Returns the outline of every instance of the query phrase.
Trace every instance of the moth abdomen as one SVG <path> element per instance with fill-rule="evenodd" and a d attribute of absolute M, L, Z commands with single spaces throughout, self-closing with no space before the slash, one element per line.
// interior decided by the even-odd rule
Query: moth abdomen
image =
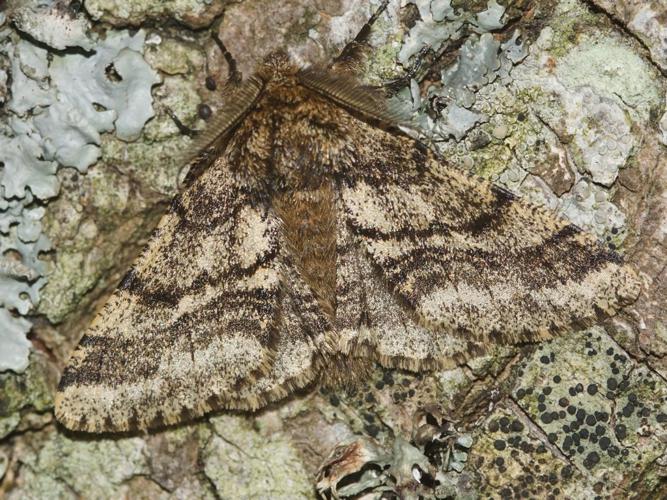
<path fill-rule="evenodd" d="M 274 196 L 271 204 L 282 222 L 282 233 L 293 259 L 303 278 L 317 298 L 319 306 L 330 320 L 334 319 L 336 299 L 336 244 L 337 240 L 336 225 L 337 211 L 334 186 L 331 180 L 325 178 L 318 187 L 298 190 L 289 190 Z"/>

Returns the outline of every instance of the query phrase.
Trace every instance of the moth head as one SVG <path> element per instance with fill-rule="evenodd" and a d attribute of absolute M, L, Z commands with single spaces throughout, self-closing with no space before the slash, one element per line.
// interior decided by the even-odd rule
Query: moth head
<path fill-rule="evenodd" d="M 266 83 L 271 83 L 284 84 L 294 80 L 299 70 L 299 69 L 291 60 L 288 54 L 284 50 L 279 50 L 271 53 L 265 57 L 256 74 Z"/>

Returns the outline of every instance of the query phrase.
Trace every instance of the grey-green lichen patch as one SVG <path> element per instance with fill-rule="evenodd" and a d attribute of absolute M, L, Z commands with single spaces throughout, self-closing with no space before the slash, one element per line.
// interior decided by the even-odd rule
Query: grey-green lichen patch
<path fill-rule="evenodd" d="M 156 147 L 154 143 L 170 139 L 177 143 L 179 148 L 183 148 L 189 139 L 180 133 L 174 122 L 165 112 L 166 108 L 170 109 L 183 123 L 201 129 L 205 128 L 206 124 L 203 120 L 198 120 L 197 108 L 201 100 L 192 82 L 185 79 L 180 76 L 166 76 L 160 88 L 155 90 L 155 97 L 159 100 L 161 107 L 156 120 L 151 121 L 145 128 L 145 137 L 147 141 L 151 141 L 157 155 L 163 153 Z M 104 153 L 111 153 L 113 158 L 113 151 L 109 151 L 113 145 L 109 142 Z M 134 159 L 131 155 L 125 163 L 129 164 Z M 122 148 L 123 144 L 116 142 L 115 146 Z M 218 104 L 211 102 L 211 108 Z"/>
<path fill-rule="evenodd" d="M 222 11 L 228 0 L 93 0 L 85 0 L 85 7 L 88 12 L 95 20 L 107 22 L 117 26 L 137 26 L 149 22 L 175 20 L 194 28 L 202 28 L 210 25 L 213 21 Z"/>
<path fill-rule="evenodd" d="M 135 139 L 148 119 L 153 115 L 151 87 L 158 82 L 157 74 L 142 58 L 144 34 L 140 31 L 131 36 L 126 32 L 107 32 L 95 46 L 96 51 L 87 53 L 63 52 L 49 56 L 47 50 L 19 37 L 10 27 L 0 30 L 0 52 L 7 81 L 11 81 L 7 103 L 7 118 L 0 129 L 0 183 L 2 197 L 0 201 L 0 249 L 3 255 L 0 267 L 0 301 L 3 329 L 0 369 L 25 369 L 28 352 L 25 336 L 28 325 L 14 317 L 10 310 L 25 315 L 39 303 L 39 292 L 46 280 L 47 266 L 40 258 L 44 252 L 51 249 L 50 242 L 42 233 L 43 206 L 37 206 L 37 198 L 42 203 L 58 195 L 60 184 L 56 171 L 59 165 L 72 166 L 83 172 L 99 157 L 100 133 L 115 130 L 117 137 L 126 140 Z M 67 13 L 62 25 L 43 25 L 45 32 L 31 32 L 25 9 L 37 9 L 46 16 L 56 13 L 58 5 L 30 3 L 10 12 L 17 17 L 15 25 L 22 26 L 37 39 L 57 47 L 76 45 L 67 35 L 75 35 L 75 28 L 64 21 L 80 19 Z"/>
<path fill-rule="evenodd" d="M 3 349 L 2 355 L 0 355 L 0 372 L 11 370 L 21 372 L 27 368 L 28 364 L 28 357 L 31 345 L 26 337 L 32 326 L 29 321 L 20 317 L 14 317 L 7 309 L 3 308 L 0 311 L 0 343 Z M 11 274 L 9 278 L 4 272 L 0 277 L 0 290 L 11 297 L 18 296 L 25 291 L 21 282 L 13 279 Z M 17 285 L 20 289 L 16 290 Z"/>
<path fill-rule="evenodd" d="M 468 39 L 461 48 L 459 57 L 456 63 L 443 71 L 441 77 L 443 88 L 442 96 L 451 99 L 459 105 L 469 109 L 475 102 L 475 92 L 497 78 L 497 73 L 501 65 L 499 54 L 500 43 L 489 33 L 485 33 L 478 38 L 473 36 Z"/>
<path fill-rule="evenodd" d="M 353 499 L 363 494 L 376 496 L 400 494 L 404 498 L 417 498 L 418 493 L 424 494 L 426 489 L 421 484 L 421 480 L 434 480 L 428 471 L 430 467 L 427 457 L 417 448 L 402 438 L 396 438 L 390 452 L 377 446 L 370 440 L 362 439 L 349 443 L 342 443 L 333 450 L 320 469 L 316 488 L 322 497 L 329 498 Z"/>
<path fill-rule="evenodd" d="M 468 452 L 475 442 L 470 434 L 457 428 L 453 422 L 465 414 L 467 409 L 460 408 L 461 398 L 474 385 L 478 372 L 496 372 L 488 366 L 498 360 L 490 356 L 480 360 L 478 366 L 445 371 L 437 374 L 414 374 L 397 370 L 376 369 L 366 377 L 366 382 L 344 391 L 319 390 L 329 404 L 318 404 L 319 411 L 331 422 L 346 422 L 346 428 L 364 436 L 360 439 L 344 435 L 338 440 L 339 447 L 322 464 L 318 478 L 318 490 L 322 493 L 336 491 L 338 483 L 347 485 L 337 490 L 341 498 L 353 498 L 359 491 L 392 492 L 407 496 L 421 492 L 428 499 L 432 495 L 446 496 L 458 490 L 465 491 L 468 480 Z M 351 462 L 338 468 L 334 466 L 328 475 L 321 472 L 328 470 L 327 460 L 333 460 L 337 453 L 349 454 Z"/>
<path fill-rule="evenodd" d="M 546 36 L 550 42 L 548 49 L 548 53 L 555 58 L 560 58 L 571 49 L 572 46 L 577 44 L 581 36 L 590 30 L 591 27 L 603 24 L 603 19 L 596 15 L 582 2 L 578 0 L 560 0 L 555 3 L 553 12 L 550 18 L 549 25 L 545 27 L 541 36 Z"/>
<path fill-rule="evenodd" d="M 209 425 L 203 424 L 199 425 L 184 426 L 160 432 L 144 438 L 147 444 L 146 452 L 151 481 L 153 485 L 158 486 L 162 493 L 175 498 L 214 498 L 214 490 L 203 473 L 201 459 L 201 448 L 211 439 L 212 433 Z"/>
<path fill-rule="evenodd" d="M 57 376 L 46 357 L 34 351 L 30 357 L 30 362 L 25 372 L 19 375 L 11 372 L 0 373 L 0 416 L 0 439 L 9 434 L 19 427 L 24 413 L 33 412 L 42 413 L 51 409 L 53 402 L 53 394 Z"/>
<path fill-rule="evenodd" d="M 107 158 L 110 168 L 116 168 L 123 174 L 131 176 L 153 193 L 161 195 L 162 201 L 167 197 L 173 196 L 177 191 L 178 185 L 177 178 L 182 165 L 177 161 L 184 149 L 189 148 L 190 142 L 187 138 L 179 137 L 171 141 L 153 144 L 140 142 L 125 144 L 113 140 L 103 141 L 103 151 Z M 155 125 L 161 127 L 170 127 L 166 122 L 161 125 Z"/>
<path fill-rule="evenodd" d="M 592 481 L 604 480 L 604 492 L 613 496 L 620 493 L 619 488 L 630 480 L 633 469 L 646 469 L 667 451 L 665 443 L 667 412 L 667 385 L 664 380 L 646 367 L 637 363 L 599 327 L 579 334 L 568 336 L 540 346 L 533 355 L 522 363 L 519 372 L 520 376 L 512 396 L 533 421 L 544 431 L 549 443 L 558 448 L 571 464 Z"/>
<path fill-rule="evenodd" d="M 383 369 L 377 366 L 365 379 L 363 384 L 359 384 L 346 391 L 333 391 L 321 389 L 322 394 L 328 398 L 332 406 L 323 410 L 330 416 L 335 413 L 335 419 L 345 421 L 352 430 L 389 445 L 397 434 L 409 436 L 413 427 L 413 417 L 423 406 L 442 399 L 442 388 L 437 377 L 429 374 L 414 374 L 402 371 Z"/>
<path fill-rule="evenodd" d="M 416 6 L 419 12 L 420 18 L 409 31 L 398 57 L 399 62 L 404 65 L 424 48 L 428 48 L 438 52 L 447 41 L 459 40 L 467 28 L 478 33 L 485 33 L 497 30 L 505 26 L 506 21 L 503 17 L 507 8 L 493 0 L 488 1 L 485 9 L 480 10 L 471 5 L 459 6 L 453 6 L 451 0 L 439 0 L 435 1 L 421 0 L 409 2 Z M 480 73 L 485 73 L 483 66 L 479 66 Z M 464 59 L 469 56 L 463 55 Z"/>
<path fill-rule="evenodd" d="M 572 90 L 564 101 L 565 120 L 565 133 L 573 137 L 570 149 L 574 162 L 582 173 L 590 176 L 593 182 L 609 187 L 614 183 L 620 169 L 625 166 L 636 144 L 636 140 L 631 131 L 631 122 L 626 116 L 623 109 L 613 101 L 597 94 L 589 87 L 584 86 Z"/>
<path fill-rule="evenodd" d="M 410 439 L 399 434 L 387 440 L 381 445 L 376 441 L 366 437 L 345 440 L 333 448 L 318 470 L 316 487 L 321 496 L 328 498 L 358 498 L 360 494 L 373 495 L 397 495 L 403 498 L 440 498 L 467 491 L 470 476 L 464 472 L 474 440 L 469 433 L 459 434 L 444 417 L 436 405 L 430 405 L 412 414 L 412 430 Z"/>
<path fill-rule="evenodd" d="M 195 40 L 189 41 L 176 39 L 163 34 L 153 32 L 147 37 L 145 42 L 146 46 L 144 55 L 146 60 L 152 68 L 168 75 L 183 75 L 187 76 L 195 73 L 199 73 L 205 64 L 205 56 L 199 42 Z"/>
<path fill-rule="evenodd" d="M 390 81 L 396 76 L 396 59 L 401 45 L 399 41 L 395 39 L 386 40 L 386 41 L 372 51 L 368 58 L 364 72 L 364 80 L 370 84 L 379 85 Z"/>
<path fill-rule="evenodd" d="M 91 290 L 104 288 L 110 285 L 106 274 L 118 264 L 119 259 L 128 262 L 139 250 L 141 242 L 127 246 L 126 242 L 146 233 L 163 209 L 162 203 L 177 190 L 177 177 L 180 166 L 175 160 L 183 149 L 188 147 L 189 139 L 183 137 L 165 111 L 168 106 L 183 122 L 201 128 L 203 123 L 196 120 L 196 110 L 200 100 L 197 91 L 197 82 L 192 76 L 203 72 L 204 62 L 202 50 L 192 43 L 177 44 L 173 38 L 151 32 L 146 43 L 146 59 L 159 69 L 175 73 L 164 76 L 162 85 L 152 89 L 152 98 L 158 102 L 156 116 L 147 123 L 142 132 L 144 140 L 128 142 L 109 134 L 102 135 L 100 141 L 103 160 L 83 177 L 63 170 L 61 176 L 67 186 L 60 199 L 53 204 L 47 216 L 46 229 L 53 239 L 59 242 L 57 257 L 49 274 L 50 283 L 45 289 L 40 311 L 48 316 L 51 321 L 60 322 L 80 305 L 81 301 Z"/>
<path fill-rule="evenodd" d="M 531 51 L 531 55 L 513 73 L 512 87 L 516 90 L 540 89 L 539 95 L 530 96 L 529 112 L 522 114 L 524 124 L 532 122 L 533 129 L 536 123 L 533 117 L 537 118 L 541 146 L 535 149 L 548 153 L 535 163 L 525 161 L 524 151 L 516 150 L 524 160 L 526 170 L 542 177 L 550 188 L 545 190 L 531 177 L 528 191 L 536 194 L 535 202 L 541 197 L 560 213 L 599 236 L 613 240 L 616 247 L 624 239 L 625 216 L 612 203 L 613 185 L 621 170 L 631 163 L 631 159 L 639 143 L 636 131 L 649 127 L 647 114 L 633 111 L 642 107 L 639 103 L 632 109 L 624 99 L 632 99 L 633 90 L 619 88 L 606 90 L 600 86 L 593 86 L 587 73 L 579 74 L 575 71 L 565 70 L 567 76 L 563 81 L 551 69 L 544 51 L 549 48 L 554 35 L 552 29 L 545 29 Z M 627 74 L 620 75 L 615 81 L 632 81 L 635 73 L 643 68 L 645 72 L 638 80 L 656 81 L 649 67 L 642 63 L 633 66 Z M 617 43 L 614 37 L 598 38 L 610 43 L 612 52 Z M 656 83 L 646 88 L 647 97 L 656 92 Z M 565 185 L 558 180 L 557 172 L 563 173 L 567 179 Z M 555 167 L 546 168 L 545 159 L 553 158 Z M 574 53 L 585 48 L 576 46 L 567 53 Z"/>
<path fill-rule="evenodd" d="M 77 7 L 75 3 L 33 0 L 19 2 L 10 2 L 10 13 L 12 21 L 17 28 L 36 40 L 53 48 L 61 50 L 71 47 L 79 47 L 90 51 L 94 44 L 88 33 L 90 26 L 89 21 Z"/>
<path fill-rule="evenodd" d="M 49 281 L 43 290 L 39 311 L 55 323 L 63 321 L 67 315 L 78 308 L 83 297 L 97 286 L 108 271 L 114 267 L 119 259 L 131 259 L 140 248 L 136 245 L 127 245 L 127 241 L 147 230 L 161 210 L 158 204 L 148 211 L 145 206 L 153 201 L 135 188 L 131 179 L 109 164 L 103 164 L 82 176 L 73 169 L 62 170 L 60 176 L 66 188 L 60 198 L 51 204 L 45 222 L 45 232 L 59 242 L 57 255 L 49 270 Z"/>
<path fill-rule="evenodd" d="M 41 440 L 34 442 L 35 449 L 18 456 L 18 466 L 20 473 L 20 480 L 8 495 L 8 499 L 38 498 L 46 500 L 51 499 L 72 499 L 77 498 L 106 499 L 131 494 L 130 485 L 125 483 L 136 475 L 146 475 L 149 471 L 146 454 L 146 443 L 142 438 L 136 437 L 106 440 L 70 437 L 52 428 L 45 436 L 39 436 Z"/>
<path fill-rule="evenodd" d="M 658 74 L 648 61 L 640 56 L 628 42 L 621 39 L 617 35 L 603 36 L 592 34 L 581 39 L 557 64 L 555 75 L 564 86 L 569 88 L 583 85 L 590 86 L 600 95 L 619 100 L 630 114 L 636 116 L 638 120 L 645 121 L 649 119 L 651 112 L 661 106 L 661 93 L 657 78 Z"/>
<path fill-rule="evenodd" d="M 256 495 L 265 498 L 286 499 L 313 498 L 312 486 L 294 449 L 285 435 L 278 432 L 265 435 L 253 429 L 250 421 L 240 416 L 224 415 L 210 419 L 214 432 L 203 451 L 204 472 L 214 486 L 219 498 L 250 498 Z"/>
<path fill-rule="evenodd" d="M 440 83 L 428 87 L 425 100 L 421 100 L 413 88 L 413 109 L 418 110 L 415 121 L 428 137 L 444 142 L 452 138 L 457 142 L 463 139 L 476 127 L 489 121 L 490 116 L 501 111 L 476 100 L 481 91 L 489 93 L 488 88 L 498 79 L 508 80 L 514 66 L 524 59 L 527 53 L 519 30 L 514 30 L 512 36 L 502 43 L 486 30 L 505 26 L 501 20 L 504 8 L 493 2 L 489 2 L 489 9 L 475 15 L 463 9 L 454 12 L 447 1 L 442 4 L 419 4 L 421 16 L 427 15 L 427 21 L 418 22 L 411 31 L 411 35 L 404 44 L 399 59 L 405 65 L 411 56 L 416 54 L 415 50 L 426 47 L 435 52 L 439 51 L 442 44 L 451 43 L 462 35 L 458 32 L 465 23 L 479 34 L 470 34 L 460 47 L 456 61 L 442 70 Z M 457 36 L 440 34 L 438 39 L 434 41 L 419 32 L 430 23 L 456 31 Z M 444 8 L 441 16 L 435 16 L 433 9 Z M 435 120 L 427 113 L 429 109 L 438 113 Z M 444 143 L 440 149 L 445 150 L 449 147 Z M 494 100 L 494 104 L 502 102 L 499 98 Z"/>
<path fill-rule="evenodd" d="M 664 0 L 645 2 L 622 0 L 592 0 L 592 3 L 608 12 L 613 17 L 620 20 L 627 29 L 640 39 L 648 47 L 653 62 L 663 70 L 667 71 L 667 20 L 664 15 L 666 7 Z"/>
<path fill-rule="evenodd" d="M 75 54 L 54 57 L 50 67 L 51 79 L 56 90 L 57 101 L 49 107 L 47 112 L 35 119 L 36 125 L 45 140 L 48 152 L 63 165 L 76 167 L 82 172 L 99 157 L 100 132 L 115 130 L 117 137 L 130 142 L 138 138 L 146 121 L 153 116 L 151 88 L 160 81 L 158 75 L 143 59 L 144 32 L 140 31 L 131 37 L 127 32 L 108 32 L 104 41 L 97 45 L 94 57 Z"/>
<path fill-rule="evenodd" d="M 201 460 L 201 450 L 211 437 L 211 432 L 207 424 L 173 429 L 151 435 L 128 437 L 102 438 L 64 433 L 52 426 L 48 426 L 41 432 L 30 435 L 14 448 L 12 458 L 16 477 L 11 478 L 12 484 L 8 498 L 16 499 L 25 498 L 54 499 L 87 498 L 96 499 L 119 498 L 181 499 L 185 498 L 208 499 L 216 498 L 213 488 L 203 474 Z"/>
<path fill-rule="evenodd" d="M 413 443 L 397 436 L 390 449 L 381 448 L 369 439 L 358 439 L 352 442 L 339 444 L 324 461 L 318 473 L 317 489 L 321 496 L 328 498 L 354 499 L 362 494 L 371 495 L 398 495 L 402 498 L 441 498 L 456 494 L 465 494 L 470 485 L 469 474 L 462 472 L 468 459 L 468 450 L 473 442 L 472 437 L 466 434 L 458 437 L 441 433 L 442 442 L 428 441 L 429 448 L 425 451 Z"/>
<path fill-rule="evenodd" d="M 608 240 L 616 247 L 624 240 L 626 233 L 625 225 L 626 221 L 625 215 L 610 200 L 610 193 L 599 186 L 582 178 L 570 191 L 561 197 L 559 205 L 559 212 L 580 227 L 596 234 L 599 238 Z"/>
<path fill-rule="evenodd" d="M 432 3 L 425 0 L 418 0 L 412 3 L 419 8 L 420 19 L 410 30 L 406 37 L 405 42 L 398 56 L 399 62 L 406 65 L 409 59 L 419 53 L 422 48 L 431 47 L 437 51 L 446 40 L 459 38 L 464 21 L 450 5 L 448 1 Z"/>
<path fill-rule="evenodd" d="M 630 164 L 639 144 L 638 134 L 650 127 L 650 118 L 661 108 L 659 74 L 625 41 L 606 24 L 575 2 L 562 1 L 556 9 L 564 17 L 543 29 L 528 53 L 525 38 L 517 47 L 517 32 L 506 42 L 500 43 L 491 38 L 470 36 L 463 46 L 456 62 L 442 71 L 443 81 L 449 82 L 442 89 L 432 86 L 418 116 L 428 137 L 451 137 L 460 143 L 440 139 L 436 144 L 442 153 L 466 168 L 522 193 L 532 200 L 549 207 L 618 247 L 625 237 L 625 215 L 613 204 L 614 184 L 621 170 Z M 430 105 L 441 115 L 435 121 L 422 112 Z M 562 51 L 558 63 L 552 66 L 554 46 L 558 43 Z M 577 37 L 566 34 L 576 25 Z M 589 25 L 580 23 L 580 19 L 589 19 Z M 611 59 L 602 54 L 616 54 Z"/>

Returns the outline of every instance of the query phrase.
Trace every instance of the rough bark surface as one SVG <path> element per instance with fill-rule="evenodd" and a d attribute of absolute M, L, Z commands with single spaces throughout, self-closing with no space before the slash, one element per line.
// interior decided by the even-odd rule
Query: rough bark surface
<path fill-rule="evenodd" d="M 359 0 L 201 2 L 194 0 L 90 0 L 33 7 L 47 19 L 57 19 L 48 33 L 25 21 L 30 2 L 9 2 L 0 17 L 0 103 L 0 124 L 5 127 L 27 114 L 17 107 L 18 78 L 29 78 L 46 90 L 56 77 L 39 79 L 39 68 L 27 44 L 48 52 L 45 72 L 54 71 L 54 59 L 81 52 L 87 58 L 111 36 L 131 37 L 138 27 L 145 38 L 136 50 L 148 65 L 146 81 L 155 115 L 146 121 L 138 138 L 119 139 L 120 131 L 101 134 L 99 160 L 87 169 L 59 168 L 59 194 L 46 205 L 41 227 L 52 243 L 39 306 L 31 312 L 30 355 L 26 370 L 0 372 L 0 498 L 311 498 L 337 490 L 340 498 L 379 498 L 384 490 L 406 497 L 447 498 L 658 498 L 667 496 L 667 112 L 666 2 L 589 0 L 393 1 L 373 29 L 370 56 L 362 71 L 370 84 L 403 78 L 423 46 L 429 49 L 420 69 L 396 85 L 396 98 L 410 105 L 426 139 L 453 163 L 484 176 L 558 212 L 618 247 L 639 270 L 644 286 L 639 300 L 621 315 L 594 328 L 532 347 L 504 350 L 452 370 L 420 375 L 376 368 L 372 378 L 349 390 L 307 392 L 255 415 L 218 414 L 189 425 L 139 436 L 84 436 L 66 432 L 52 420 L 52 399 L 60 372 L 88 322 L 132 262 L 178 185 L 179 167 L 173 160 L 190 139 L 181 136 L 164 109 L 169 106 L 187 125 L 202 129 L 201 104 L 217 109 L 217 95 L 228 68 L 209 33 L 216 28 L 246 76 L 266 53 L 284 47 L 297 62 L 319 64 L 331 60 L 355 34 L 378 5 Z M 106 71 L 108 79 L 127 78 L 119 65 Z M 357 457 L 344 467 L 329 455 L 335 448 L 338 456 Z M 215 75 L 219 90 L 207 89 L 206 74 Z M 21 64 L 11 64 L 14 47 L 21 47 Z M 81 25 L 89 38 L 73 38 Z M 330 465 L 325 476 L 317 473 L 323 462 Z"/>

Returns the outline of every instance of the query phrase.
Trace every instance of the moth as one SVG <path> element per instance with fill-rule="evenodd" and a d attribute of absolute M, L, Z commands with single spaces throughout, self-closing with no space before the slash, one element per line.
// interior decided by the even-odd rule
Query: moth
<path fill-rule="evenodd" d="M 621 257 L 578 228 L 492 184 L 458 170 L 398 129 L 399 119 L 380 94 L 361 85 L 347 72 L 297 68 L 283 52 L 268 56 L 254 76 L 236 85 L 226 101 L 226 107 L 196 142 L 201 151 L 191 162 L 201 171 L 173 201 L 145 249 L 81 339 L 62 376 L 56 398 L 56 418 L 69 429 L 91 432 L 149 429 L 185 421 L 218 409 L 256 410 L 312 384 L 329 381 L 354 370 L 354 360 L 372 360 L 384 366 L 417 371 L 447 368 L 494 345 L 540 341 L 594 322 L 600 315 L 611 315 L 638 295 L 638 279 Z"/>

